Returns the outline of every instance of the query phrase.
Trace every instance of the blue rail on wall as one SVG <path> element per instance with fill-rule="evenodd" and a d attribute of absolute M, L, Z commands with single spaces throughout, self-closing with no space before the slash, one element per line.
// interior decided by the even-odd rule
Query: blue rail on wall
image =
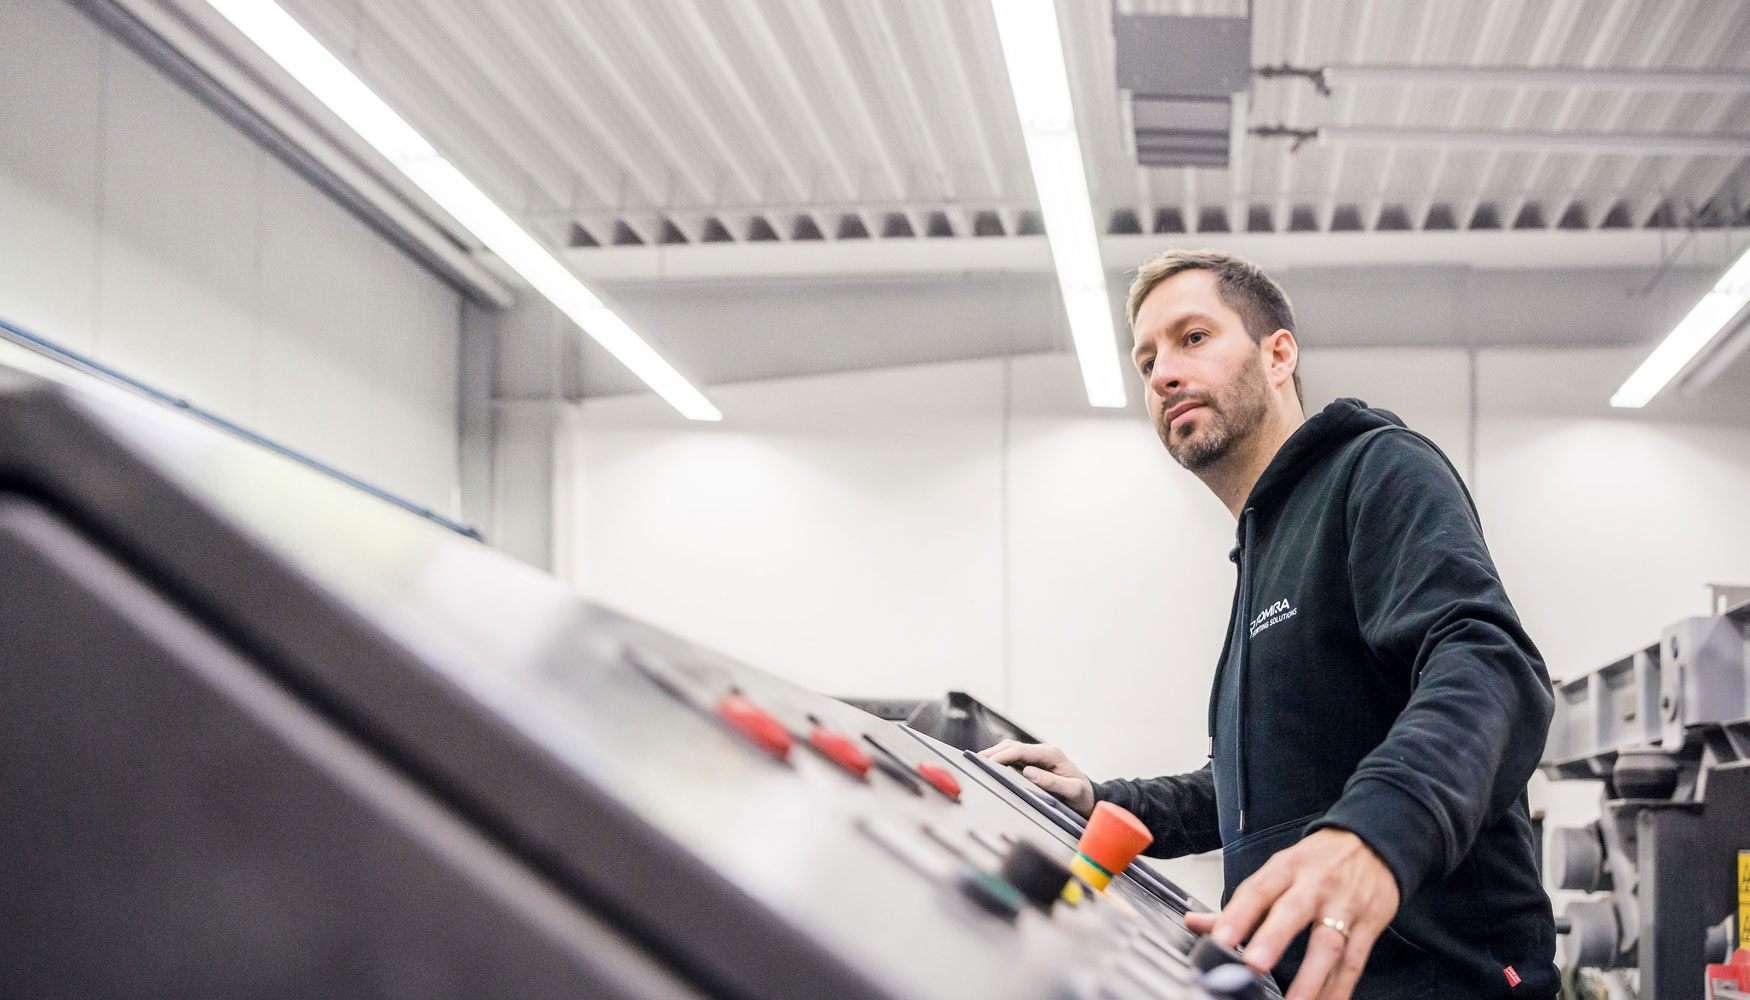
<path fill-rule="evenodd" d="M 6 321 L 0 318 L 0 329 L 9 339 L 60 362 L 125 386 L 266 449 L 290 459 L 470 538 L 482 540 L 480 533 L 474 528 L 456 521 L 274 441 L 175 395 L 166 392 Z"/>

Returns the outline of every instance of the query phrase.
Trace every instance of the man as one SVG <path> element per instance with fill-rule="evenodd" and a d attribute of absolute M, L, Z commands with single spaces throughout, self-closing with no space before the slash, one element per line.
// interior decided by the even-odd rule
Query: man
<path fill-rule="evenodd" d="M 1189 775 L 1092 783 L 1057 747 L 1006 741 L 982 753 L 994 761 L 1022 767 L 1024 775 L 1086 816 L 1101 799 L 1135 812 L 1154 833 L 1153 856 L 1169 857 L 1223 848 L 1226 892 L 1221 913 L 1188 915 L 1189 927 L 1244 949 L 1248 965 L 1273 972 L 1289 1000 L 1350 997 L 1555 997 L 1553 914 L 1538 875 L 1525 789 L 1545 742 L 1553 702 L 1547 672 L 1502 589 L 1465 487 L 1441 451 L 1388 412 L 1342 398 L 1308 420 L 1302 412 L 1293 309 L 1279 286 L 1248 261 L 1223 253 L 1170 251 L 1145 262 L 1130 290 L 1128 311 L 1149 411 L 1168 453 L 1216 494 L 1238 520 L 1238 586 L 1209 711 L 1211 764 Z"/>

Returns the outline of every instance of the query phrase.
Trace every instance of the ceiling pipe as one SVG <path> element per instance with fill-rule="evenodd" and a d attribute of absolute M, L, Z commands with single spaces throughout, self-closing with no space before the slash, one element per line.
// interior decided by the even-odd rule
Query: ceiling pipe
<path fill-rule="evenodd" d="M 1310 140 L 1322 145 L 1422 146 L 1431 148 L 1667 155 L 1737 156 L 1750 154 L 1750 135 L 1675 133 L 1611 133 L 1411 128 L 1339 125 L 1320 125 L 1309 129 L 1279 125 L 1253 127 L 1251 135 L 1293 139 L 1297 148 Z"/>
<path fill-rule="evenodd" d="M 1336 64 L 1317 67 L 1294 66 L 1287 63 L 1256 68 L 1253 73 L 1260 78 L 1304 78 L 1322 94 L 1329 97 L 1333 85 L 1402 84 L 1430 84 L 1475 86 L 1622 89 L 1703 92 L 1731 92 L 1750 91 L 1750 70 L 1696 70 L 1381 64 Z"/>

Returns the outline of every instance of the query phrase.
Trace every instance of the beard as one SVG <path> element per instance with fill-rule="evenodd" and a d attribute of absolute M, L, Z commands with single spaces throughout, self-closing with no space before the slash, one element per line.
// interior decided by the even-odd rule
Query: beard
<path fill-rule="evenodd" d="M 1254 357 L 1241 366 L 1235 378 L 1212 396 L 1188 398 L 1204 405 L 1204 412 L 1195 416 L 1189 426 L 1175 439 L 1174 430 L 1167 417 L 1172 408 L 1188 400 L 1182 396 L 1163 401 L 1155 420 L 1158 434 L 1172 458 L 1189 471 L 1196 473 L 1208 468 L 1230 455 L 1238 443 L 1247 438 L 1262 424 L 1268 413 L 1267 385 L 1260 359 Z"/>

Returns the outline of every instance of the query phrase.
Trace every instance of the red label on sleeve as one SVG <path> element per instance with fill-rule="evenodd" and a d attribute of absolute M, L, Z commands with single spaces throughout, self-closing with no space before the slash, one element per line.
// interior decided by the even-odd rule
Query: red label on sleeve
<path fill-rule="evenodd" d="M 1511 966 L 1504 967 L 1504 974 L 1511 987 L 1515 987 L 1520 984 L 1521 978 Z"/>

